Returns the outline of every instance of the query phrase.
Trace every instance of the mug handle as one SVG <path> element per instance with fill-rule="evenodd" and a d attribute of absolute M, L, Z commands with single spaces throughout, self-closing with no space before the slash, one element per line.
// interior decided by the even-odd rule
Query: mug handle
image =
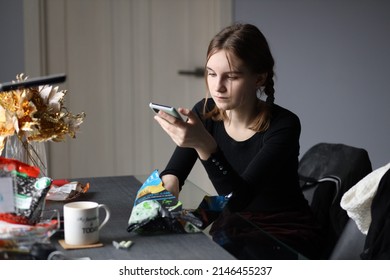
<path fill-rule="evenodd" d="M 104 209 L 106 213 L 105 218 L 101 224 L 99 225 L 98 230 L 100 231 L 103 226 L 107 223 L 110 217 L 110 213 L 111 215 L 109 208 L 104 204 L 99 204 L 98 207 L 98 211 L 100 208 L 104 208 Z"/>

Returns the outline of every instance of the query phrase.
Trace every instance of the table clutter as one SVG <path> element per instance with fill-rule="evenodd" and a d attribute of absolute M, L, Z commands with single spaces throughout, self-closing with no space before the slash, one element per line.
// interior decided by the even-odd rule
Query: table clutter
<path fill-rule="evenodd" d="M 158 170 L 154 171 L 148 176 L 123 176 L 88 178 L 82 178 L 70 180 L 54 180 L 48 177 L 33 177 L 35 168 L 24 163 L 0 157 L 3 177 L 12 179 L 6 179 L 7 185 L 2 184 L 0 189 L 10 188 L 10 192 L 16 196 L 20 195 L 17 188 L 25 187 L 23 195 L 24 203 L 15 203 L 15 199 L 5 205 L 8 209 L 3 208 L 0 215 L 0 259 L 234 259 L 230 254 L 216 244 L 202 231 L 203 227 L 201 217 L 193 214 L 197 201 L 202 201 L 207 195 L 201 189 L 189 182 L 187 190 L 183 192 L 183 199 L 187 196 L 191 197 L 192 204 L 174 199 L 162 186 L 158 178 Z M 79 245 L 70 245 L 65 242 L 64 227 L 64 205 L 72 203 L 88 203 L 105 204 L 110 209 L 111 217 L 104 228 L 99 231 L 99 240 L 91 244 Z M 158 211 L 158 215 L 153 217 L 147 212 L 138 220 L 130 217 L 139 214 L 139 210 L 134 206 L 141 202 L 157 200 L 164 206 Z M 172 213 L 167 224 L 160 214 Z M 189 221 L 196 230 L 187 230 Z M 21 206 L 24 211 L 17 212 Z M 191 211 L 185 210 L 184 206 L 188 207 Z M 131 224 L 134 230 L 128 230 Z M 150 230 L 144 226 L 148 224 Z M 154 218 L 155 222 L 150 223 Z"/>

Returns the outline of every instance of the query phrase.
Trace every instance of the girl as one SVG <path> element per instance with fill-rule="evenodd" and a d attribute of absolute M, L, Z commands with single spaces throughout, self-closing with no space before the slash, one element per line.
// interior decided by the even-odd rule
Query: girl
<path fill-rule="evenodd" d="M 301 128 L 299 119 L 293 112 L 274 104 L 274 61 L 266 39 L 256 26 L 248 24 L 235 24 L 220 31 L 211 41 L 208 48 L 205 71 L 208 92 L 206 98 L 198 102 L 192 109 L 178 108 L 179 112 L 187 117 L 187 121 L 181 121 L 161 111 L 154 118 L 178 146 L 175 150 L 165 169 L 160 174 L 165 187 L 178 197 L 180 190 L 197 159 L 201 161 L 209 177 L 218 194 L 231 196 L 223 212 L 214 223 L 210 232 L 215 240 L 238 258 L 281 258 L 263 236 L 269 234 L 308 257 L 313 257 L 319 240 L 318 228 L 300 188 L 298 177 L 299 140 Z M 263 94 L 267 95 L 265 101 L 260 98 Z"/>

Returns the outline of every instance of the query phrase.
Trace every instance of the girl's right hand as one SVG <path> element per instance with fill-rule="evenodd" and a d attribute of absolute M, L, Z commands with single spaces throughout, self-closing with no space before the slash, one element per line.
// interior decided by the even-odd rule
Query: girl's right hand
<path fill-rule="evenodd" d="M 163 187 L 173 194 L 178 200 L 179 194 L 179 182 L 178 178 L 175 175 L 167 174 L 163 176 L 162 177 L 161 179 L 163 183 Z"/>

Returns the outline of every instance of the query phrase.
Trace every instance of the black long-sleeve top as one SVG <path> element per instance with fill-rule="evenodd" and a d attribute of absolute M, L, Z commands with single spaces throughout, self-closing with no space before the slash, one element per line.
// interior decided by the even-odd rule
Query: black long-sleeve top
<path fill-rule="evenodd" d="M 298 172 L 299 140 L 301 129 L 300 120 L 294 113 L 275 104 L 272 105 L 272 114 L 270 126 L 266 131 L 256 133 L 250 138 L 244 141 L 236 141 L 229 136 L 224 127 L 223 121 L 214 121 L 210 119 L 202 119 L 204 99 L 194 105 L 193 110 L 202 120 L 207 130 L 216 140 L 218 147 L 217 152 L 211 155 L 208 160 L 201 161 L 210 179 L 218 194 L 222 195 L 233 194 L 228 204 L 233 211 L 275 212 L 304 209 L 308 207 L 299 185 Z M 192 148 L 177 147 L 167 165 L 160 175 L 171 174 L 176 175 L 179 179 L 180 188 L 182 186 L 198 158 L 196 151 Z M 212 99 L 208 99 L 207 108 L 211 108 L 215 105 Z"/>

